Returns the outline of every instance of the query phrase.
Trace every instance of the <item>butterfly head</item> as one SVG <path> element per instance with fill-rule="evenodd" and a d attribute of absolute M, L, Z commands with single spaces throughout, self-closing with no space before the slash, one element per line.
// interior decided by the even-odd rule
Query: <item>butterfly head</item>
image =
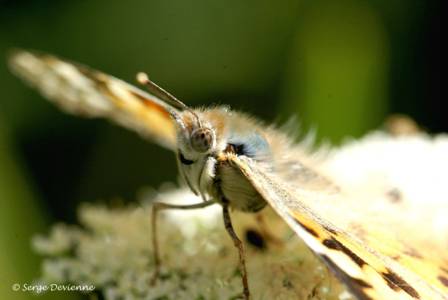
<path fill-rule="evenodd" d="M 167 109 L 176 125 L 177 139 L 177 159 L 180 173 L 191 189 L 196 195 L 200 195 L 205 199 L 204 192 L 208 190 L 211 185 L 212 178 L 214 177 L 214 169 L 216 162 L 214 155 L 217 151 L 217 141 L 216 132 L 212 125 L 202 115 L 200 110 L 194 110 L 154 83 L 150 81 L 145 73 L 139 73 L 136 78 L 140 83 L 146 86 L 151 93 L 155 95 L 168 104 Z"/>
<path fill-rule="evenodd" d="M 183 148 L 184 151 L 190 152 L 194 155 L 206 155 L 212 151 L 216 143 L 216 136 L 215 131 L 211 125 L 200 118 L 196 112 L 190 108 L 188 108 L 180 113 L 171 110 L 171 115 L 177 126 L 179 148 Z"/>
<path fill-rule="evenodd" d="M 199 112 L 189 108 L 181 112 L 170 112 L 176 124 L 177 130 L 177 160 L 180 173 L 190 188 L 196 194 L 206 198 L 203 192 L 207 191 L 214 174 L 214 169 L 216 161 L 214 157 L 217 150 L 217 141 L 216 132 L 213 126 L 207 120 L 199 118 Z"/>

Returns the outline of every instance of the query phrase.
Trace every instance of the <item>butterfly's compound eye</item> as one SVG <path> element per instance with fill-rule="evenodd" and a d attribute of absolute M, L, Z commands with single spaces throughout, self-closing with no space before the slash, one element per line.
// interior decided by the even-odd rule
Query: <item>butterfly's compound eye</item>
<path fill-rule="evenodd" d="M 205 153 L 211 149 L 214 143 L 214 133 L 211 129 L 202 127 L 192 132 L 191 138 L 191 145 L 194 150 L 201 153 Z"/>

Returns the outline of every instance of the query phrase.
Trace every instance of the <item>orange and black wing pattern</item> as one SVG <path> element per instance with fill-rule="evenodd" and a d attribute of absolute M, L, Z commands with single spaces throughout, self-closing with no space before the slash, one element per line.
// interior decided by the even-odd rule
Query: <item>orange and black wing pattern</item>
<path fill-rule="evenodd" d="M 324 218 L 315 208 L 308 205 L 310 200 L 303 197 L 313 198 L 312 193 L 299 193 L 295 189 L 251 159 L 243 156 L 228 155 L 220 158 L 224 162 L 239 170 L 242 174 L 260 194 L 288 224 L 316 255 L 317 254 L 347 287 L 357 299 L 418 299 L 437 300 L 448 299 L 448 283 L 446 275 L 440 266 L 443 265 L 442 257 L 429 257 L 424 254 L 420 257 L 412 257 L 408 255 L 395 243 L 389 243 L 388 234 L 384 235 L 383 245 L 376 244 L 368 240 L 362 240 L 354 233 L 328 219 Z M 382 236 L 376 231 L 368 233 L 381 242 Z M 393 259 L 393 252 L 404 255 L 397 259 Z M 327 202 L 327 205 L 337 205 L 337 202 Z M 423 254 L 425 249 L 419 249 Z"/>
<path fill-rule="evenodd" d="M 106 118 L 138 133 L 149 140 L 153 141 L 166 148 L 173 150 L 176 144 L 175 126 L 171 119 L 169 112 L 173 108 L 153 95 L 147 93 L 123 81 L 103 73 L 78 64 L 67 61 L 48 54 L 42 54 L 37 52 L 24 50 L 14 50 L 9 57 L 9 64 L 11 69 L 15 74 L 33 87 L 38 89 L 42 95 L 49 99 L 66 112 L 77 115 L 88 117 L 101 117 Z"/>

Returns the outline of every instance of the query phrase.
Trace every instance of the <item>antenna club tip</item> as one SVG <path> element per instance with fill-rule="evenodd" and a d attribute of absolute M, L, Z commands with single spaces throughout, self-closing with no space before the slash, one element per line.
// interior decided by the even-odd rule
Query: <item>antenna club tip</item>
<path fill-rule="evenodd" d="M 149 80 L 149 79 L 147 74 L 143 72 L 139 72 L 138 74 L 137 72 L 136 78 L 139 83 L 144 84 L 150 81 Z"/>

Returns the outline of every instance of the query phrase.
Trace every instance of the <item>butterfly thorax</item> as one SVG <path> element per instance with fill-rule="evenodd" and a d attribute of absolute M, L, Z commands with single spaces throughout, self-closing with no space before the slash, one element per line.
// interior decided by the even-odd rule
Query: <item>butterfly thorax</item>
<path fill-rule="evenodd" d="M 271 148 L 260 126 L 252 119 L 240 113 L 234 112 L 226 108 L 221 107 L 205 110 L 185 111 L 180 114 L 181 124 L 177 131 L 178 152 L 177 157 L 178 164 L 181 175 L 192 191 L 206 200 L 212 199 L 218 202 L 227 202 L 235 209 L 247 212 L 255 212 L 263 208 L 267 204 L 259 194 L 241 173 L 234 168 L 223 158 L 231 155 L 246 156 L 268 166 L 273 164 Z M 205 132 L 201 139 L 201 135 L 195 134 L 201 127 Z M 210 145 L 199 150 L 197 145 L 205 145 Z M 204 152 L 197 151 L 206 149 Z M 200 118 L 199 124 L 197 118 Z"/>

